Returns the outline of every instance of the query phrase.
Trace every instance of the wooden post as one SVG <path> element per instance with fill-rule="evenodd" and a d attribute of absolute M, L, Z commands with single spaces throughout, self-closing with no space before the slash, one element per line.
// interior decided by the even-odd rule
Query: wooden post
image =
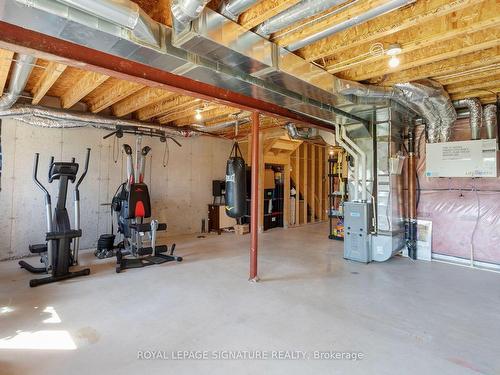
<path fill-rule="evenodd" d="M 252 150 L 251 157 L 252 161 L 251 178 L 251 237 L 250 260 L 250 274 L 249 281 L 258 281 L 257 273 L 258 257 L 258 243 L 259 201 L 259 156 L 259 112 L 252 112 L 252 119 L 251 131 L 252 135 Z"/>
<path fill-rule="evenodd" d="M 287 229 L 290 219 L 290 157 L 288 157 L 288 162 L 283 165 L 284 169 L 283 174 L 284 181 L 283 206 L 283 227 Z"/>

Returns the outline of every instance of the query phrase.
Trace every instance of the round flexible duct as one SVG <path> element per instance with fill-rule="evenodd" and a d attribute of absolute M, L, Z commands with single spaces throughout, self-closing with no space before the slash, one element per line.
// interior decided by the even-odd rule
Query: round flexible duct
<path fill-rule="evenodd" d="M 190 131 L 180 130 L 173 127 L 163 126 L 131 120 L 127 120 L 102 116 L 88 113 L 62 110 L 38 106 L 24 105 L 16 105 L 11 108 L 0 110 L 0 118 L 11 118 L 25 123 L 32 126 L 51 128 L 73 128 L 91 126 L 96 128 L 100 128 L 114 130 L 116 126 L 131 126 L 163 130 L 167 135 L 176 136 L 189 137 L 202 134 L 195 131 Z"/>
<path fill-rule="evenodd" d="M 471 135 L 471 140 L 476 140 L 481 139 L 481 132 L 483 117 L 483 109 L 480 100 L 477 98 L 467 98 L 465 99 L 457 100 L 453 102 L 453 105 L 458 108 L 464 107 L 468 108 L 469 112 Z"/>
<path fill-rule="evenodd" d="M 440 84 L 434 81 L 426 79 L 405 83 L 395 84 L 393 88 L 370 85 L 365 85 L 357 82 L 345 80 L 339 80 L 338 93 L 345 95 L 354 95 L 356 96 L 376 99 L 391 99 L 412 110 L 424 118 L 427 124 L 428 139 L 430 143 L 435 143 L 440 141 L 445 142 L 449 140 L 450 133 L 452 124 L 456 121 L 457 115 L 449 96 Z"/>
<path fill-rule="evenodd" d="M 486 130 L 488 139 L 492 139 L 495 138 L 498 118 L 497 117 L 497 105 L 493 104 L 489 104 L 485 106 L 484 107 L 483 113 L 484 119 L 484 123 Z"/>

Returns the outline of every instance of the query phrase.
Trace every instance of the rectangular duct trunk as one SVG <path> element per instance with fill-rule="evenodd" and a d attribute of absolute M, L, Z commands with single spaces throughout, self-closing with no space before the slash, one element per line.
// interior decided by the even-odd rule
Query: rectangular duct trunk
<path fill-rule="evenodd" d="M 333 106 L 350 105 L 341 95 L 337 95 L 337 78 L 331 74 L 281 47 L 246 29 L 209 8 L 205 8 L 201 15 L 186 28 L 178 33 L 174 25 L 172 42 L 174 46 L 190 51 L 213 61 L 217 61 L 246 73 L 287 89 Z"/>

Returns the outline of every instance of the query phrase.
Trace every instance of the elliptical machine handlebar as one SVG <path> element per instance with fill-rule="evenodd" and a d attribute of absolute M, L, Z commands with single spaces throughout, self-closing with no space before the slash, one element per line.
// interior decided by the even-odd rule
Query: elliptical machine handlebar
<path fill-rule="evenodd" d="M 44 192 L 45 196 L 46 219 L 47 225 L 46 224 L 47 233 L 53 232 L 52 212 L 51 197 L 48 191 L 38 179 L 37 177 L 39 157 L 39 153 L 35 153 L 34 161 L 33 174 L 33 179 L 36 185 Z M 47 262 L 46 267 L 48 272 L 52 269 L 53 241 L 49 240 L 47 243 Z M 49 167 L 50 171 L 50 165 L 54 162 L 54 157 L 51 157 Z"/>
<path fill-rule="evenodd" d="M 91 149 L 87 147 L 87 150 L 84 170 L 77 182 L 74 189 L 74 218 L 76 231 L 81 229 L 80 208 L 80 196 L 79 187 L 82 182 L 86 176 L 88 169 L 90 158 Z M 73 239 L 72 257 L 73 265 L 78 265 L 78 257 L 80 245 L 80 238 L 78 237 Z"/>
<path fill-rule="evenodd" d="M 91 149 L 89 148 L 87 148 L 86 158 L 85 162 L 85 166 L 84 170 L 77 183 L 75 187 L 75 190 L 78 191 L 79 187 L 79 186 L 83 181 L 88 171 L 90 156 Z M 74 158 L 73 159 L 74 161 Z"/>
<path fill-rule="evenodd" d="M 37 177 L 38 167 L 39 157 L 39 153 L 36 153 L 34 158 L 33 175 L 33 179 L 35 183 L 39 188 L 39 189 L 43 191 L 45 195 L 46 204 L 50 204 L 51 202 L 51 197 L 48 191 L 38 179 Z"/>

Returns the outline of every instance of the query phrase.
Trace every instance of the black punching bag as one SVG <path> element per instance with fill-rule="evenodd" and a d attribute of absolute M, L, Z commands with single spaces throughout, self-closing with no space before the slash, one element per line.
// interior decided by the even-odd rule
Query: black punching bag
<path fill-rule="evenodd" d="M 241 151 L 237 142 L 235 142 L 226 166 L 226 179 L 225 194 L 226 214 L 232 218 L 240 218 L 245 215 L 246 207 L 246 168 L 244 159 L 243 159 Z"/>

